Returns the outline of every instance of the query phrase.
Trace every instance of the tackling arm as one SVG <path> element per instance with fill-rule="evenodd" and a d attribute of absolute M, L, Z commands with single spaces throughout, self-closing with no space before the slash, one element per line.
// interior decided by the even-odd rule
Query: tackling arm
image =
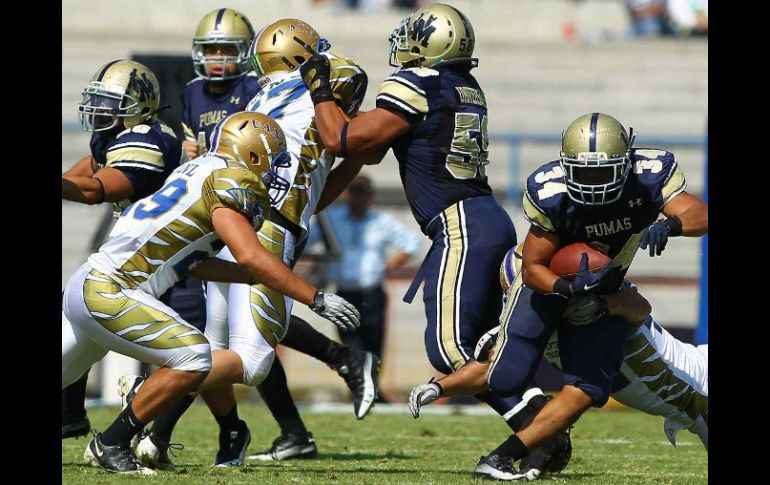
<path fill-rule="evenodd" d="M 134 187 L 126 175 L 118 169 L 106 167 L 93 174 L 91 166 L 91 156 L 83 158 L 66 172 L 62 174 L 62 199 L 88 204 L 99 204 L 103 202 L 117 202 L 130 197 L 134 192 Z"/>
<path fill-rule="evenodd" d="M 215 230 L 231 251 L 238 264 L 253 275 L 260 282 L 296 300 L 309 306 L 313 305 L 317 289 L 297 276 L 281 261 L 264 248 L 259 241 L 252 225 L 244 215 L 232 209 L 220 207 L 214 210 L 212 217 Z"/>
<path fill-rule="evenodd" d="M 255 284 L 255 279 L 251 273 L 247 270 L 235 263 L 218 258 L 211 258 L 200 262 L 193 267 L 190 271 L 190 275 L 205 281 L 221 282 L 243 284 Z"/>
<path fill-rule="evenodd" d="M 377 151 L 389 146 L 391 142 L 408 131 L 409 123 L 403 115 L 379 107 L 367 112 L 359 112 L 357 116 L 349 121 L 336 103 L 329 101 L 315 105 L 315 119 L 316 125 L 326 149 L 335 155 L 349 156 L 360 155 Z M 340 139 L 347 120 L 348 125 L 344 140 Z M 343 155 L 343 148 L 347 150 Z"/>

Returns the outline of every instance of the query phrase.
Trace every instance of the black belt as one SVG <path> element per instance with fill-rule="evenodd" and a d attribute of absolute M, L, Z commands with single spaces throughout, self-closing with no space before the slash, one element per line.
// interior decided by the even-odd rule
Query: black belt
<path fill-rule="evenodd" d="M 276 209 L 271 206 L 269 212 L 269 218 L 270 222 L 280 226 L 289 231 L 295 238 L 295 243 L 299 241 L 302 235 L 302 231 L 301 227 L 296 224 L 292 222 Z"/>

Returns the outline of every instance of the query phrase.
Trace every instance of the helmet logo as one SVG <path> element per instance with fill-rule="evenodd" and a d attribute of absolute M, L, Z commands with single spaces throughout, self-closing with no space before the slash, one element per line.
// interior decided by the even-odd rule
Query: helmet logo
<path fill-rule="evenodd" d="M 424 13 L 412 24 L 411 40 L 419 42 L 424 47 L 428 47 L 428 40 L 435 31 L 436 27 L 432 25 L 433 21 L 437 20 L 438 17 L 431 15 L 428 18 L 427 23 L 424 19 Z"/>
<path fill-rule="evenodd" d="M 137 69 L 134 67 L 129 77 L 128 87 L 139 93 L 139 101 L 144 102 L 148 100 L 156 100 L 156 95 L 154 89 L 154 85 L 148 77 L 146 73 L 142 73 L 141 79 L 137 77 Z"/>

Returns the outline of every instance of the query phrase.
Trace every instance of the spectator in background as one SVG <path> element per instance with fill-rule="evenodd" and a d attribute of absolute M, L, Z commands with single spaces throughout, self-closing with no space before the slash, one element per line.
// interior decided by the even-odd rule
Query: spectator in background
<path fill-rule="evenodd" d="M 340 333 L 341 340 L 352 349 L 373 352 L 381 361 L 385 328 L 385 313 L 387 297 L 382 285 L 387 274 L 402 266 L 419 252 L 421 245 L 421 237 L 391 216 L 370 208 L 375 192 L 369 177 L 357 176 L 347 188 L 347 204 L 337 204 L 328 208 L 326 212 L 340 246 L 341 255 L 339 261 L 330 263 L 328 270 L 328 281 L 336 283 L 338 293 L 357 308 L 362 315 L 360 328 L 356 332 Z M 314 220 L 308 246 L 320 238 L 320 229 Z M 387 251 L 390 246 L 396 249 L 389 257 Z"/>
<path fill-rule="evenodd" d="M 631 21 L 629 36 L 633 38 L 650 37 L 656 37 L 670 33 L 665 17 L 666 7 L 666 0 L 624 0 L 629 13 Z"/>
<path fill-rule="evenodd" d="M 667 11 L 672 31 L 679 36 L 708 36 L 708 0 L 667 0 Z"/>

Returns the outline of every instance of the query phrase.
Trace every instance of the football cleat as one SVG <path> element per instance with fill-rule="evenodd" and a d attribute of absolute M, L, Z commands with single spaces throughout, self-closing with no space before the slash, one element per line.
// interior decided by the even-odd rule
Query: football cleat
<path fill-rule="evenodd" d="M 158 469 L 166 471 L 175 471 L 176 467 L 169 457 L 169 449 L 182 450 L 185 446 L 181 444 L 172 444 L 166 443 L 149 431 L 133 446 L 134 453 L 138 461 L 145 466 L 154 469 Z"/>
<path fill-rule="evenodd" d="M 489 478 L 499 480 L 514 480 L 522 478 L 517 474 L 513 465 L 513 461 L 511 457 L 506 456 L 493 453 L 488 454 L 490 455 L 481 456 L 479 461 L 474 470 L 474 475 L 483 478 Z"/>
<path fill-rule="evenodd" d="M 239 424 L 238 429 L 230 430 L 220 430 L 219 437 L 219 448 L 214 462 L 214 466 L 219 467 L 233 467 L 242 465 L 249 445 L 251 440 L 250 432 L 246 424 L 243 420 L 239 420 Z"/>
<path fill-rule="evenodd" d="M 265 451 L 250 455 L 248 460 L 275 461 L 292 459 L 315 458 L 317 455 L 317 448 L 312 433 L 309 432 L 305 435 L 301 435 L 289 433 L 283 434 L 274 440 L 271 447 Z"/>
<path fill-rule="evenodd" d="M 149 468 L 142 466 L 136 459 L 128 443 L 124 445 L 119 444 L 112 446 L 106 446 L 101 441 L 101 433 L 95 433 L 93 438 L 88 444 L 84 453 L 84 460 L 88 463 L 114 473 L 131 474 L 156 475 L 155 471 Z"/>
<path fill-rule="evenodd" d="M 353 395 L 354 403 L 354 413 L 357 419 L 363 419 L 374 405 L 379 393 L 377 381 L 377 375 L 380 364 L 380 360 L 371 352 L 351 350 L 349 358 L 345 359 L 340 365 L 333 367 L 337 372 L 345 381 Z"/>
<path fill-rule="evenodd" d="M 570 460 L 572 452 L 572 444 L 570 435 L 571 426 L 544 445 L 533 450 L 524 458 L 520 461 L 520 474 L 525 475 L 528 480 L 533 480 L 540 476 L 543 472 L 552 473 L 559 473 L 567 466 Z"/>

